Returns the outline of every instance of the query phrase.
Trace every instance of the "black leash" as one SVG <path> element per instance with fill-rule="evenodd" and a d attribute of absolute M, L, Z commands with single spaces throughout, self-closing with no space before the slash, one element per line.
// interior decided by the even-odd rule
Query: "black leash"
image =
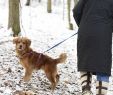
<path fill-rule="evenodd" d="M 67 40 L 72 37 L 76 35 L 78 32 L 74 34 L 60 42 L 55 45 L 47 50 L 42 53 L 44 53 L 49 51 L 55 47 L 59 45 Z"/>

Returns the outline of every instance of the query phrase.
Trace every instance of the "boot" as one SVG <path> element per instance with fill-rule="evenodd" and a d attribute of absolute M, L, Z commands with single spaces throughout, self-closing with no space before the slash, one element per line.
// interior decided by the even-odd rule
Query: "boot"
<path fill-rule="evenodd" d="M 97 81 L 96 86 L 96 95 L 107 95 L 108 85 L 110 83 L 102 81 Z"/>
<path fill-rule="evenodd" d="M 91 82 L 92 76 L 90 72 L 80 72 L 81 76 L 81 81 L 82 91 L 82 95 L 93 95 L 91 91 Z"/>

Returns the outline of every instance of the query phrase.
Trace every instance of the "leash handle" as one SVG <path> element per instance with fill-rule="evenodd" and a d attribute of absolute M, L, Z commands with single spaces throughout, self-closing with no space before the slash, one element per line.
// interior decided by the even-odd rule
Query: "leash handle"
<path fill-rule="evenodd" d="M 74 34 L 60 42 L 55 45 L 47 50 L 43 52 L 43 53 L 47 52 L 57 46 L 64 42 L 70 38 L 76 35 L 78 32 Z"/>

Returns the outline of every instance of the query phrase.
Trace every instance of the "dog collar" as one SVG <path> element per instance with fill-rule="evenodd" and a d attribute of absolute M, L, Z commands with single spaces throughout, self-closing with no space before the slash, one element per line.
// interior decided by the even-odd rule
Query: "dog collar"
<path fill-rule="evenodd" d="M 25 53 L 20 56 L 17 56 L 21 59 L 22 59 L 28 55 L 30 55 L 34 52 L 32 51 L 30 52 Z"/>

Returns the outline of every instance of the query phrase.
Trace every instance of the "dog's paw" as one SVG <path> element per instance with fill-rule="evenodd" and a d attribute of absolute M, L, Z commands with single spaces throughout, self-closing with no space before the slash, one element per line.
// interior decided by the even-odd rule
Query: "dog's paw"
<path fill-rule="evenodd" d="M 51 84 L 50 86 L 52 91 L 54 91 L 56 86 L 56 84 Z"/>
<path fill-rule="evenodd" d="M 29 82 L 30 80 L 30 78 L 24 77 L 23 78 L 24 83 L 25 82 Z"/>

